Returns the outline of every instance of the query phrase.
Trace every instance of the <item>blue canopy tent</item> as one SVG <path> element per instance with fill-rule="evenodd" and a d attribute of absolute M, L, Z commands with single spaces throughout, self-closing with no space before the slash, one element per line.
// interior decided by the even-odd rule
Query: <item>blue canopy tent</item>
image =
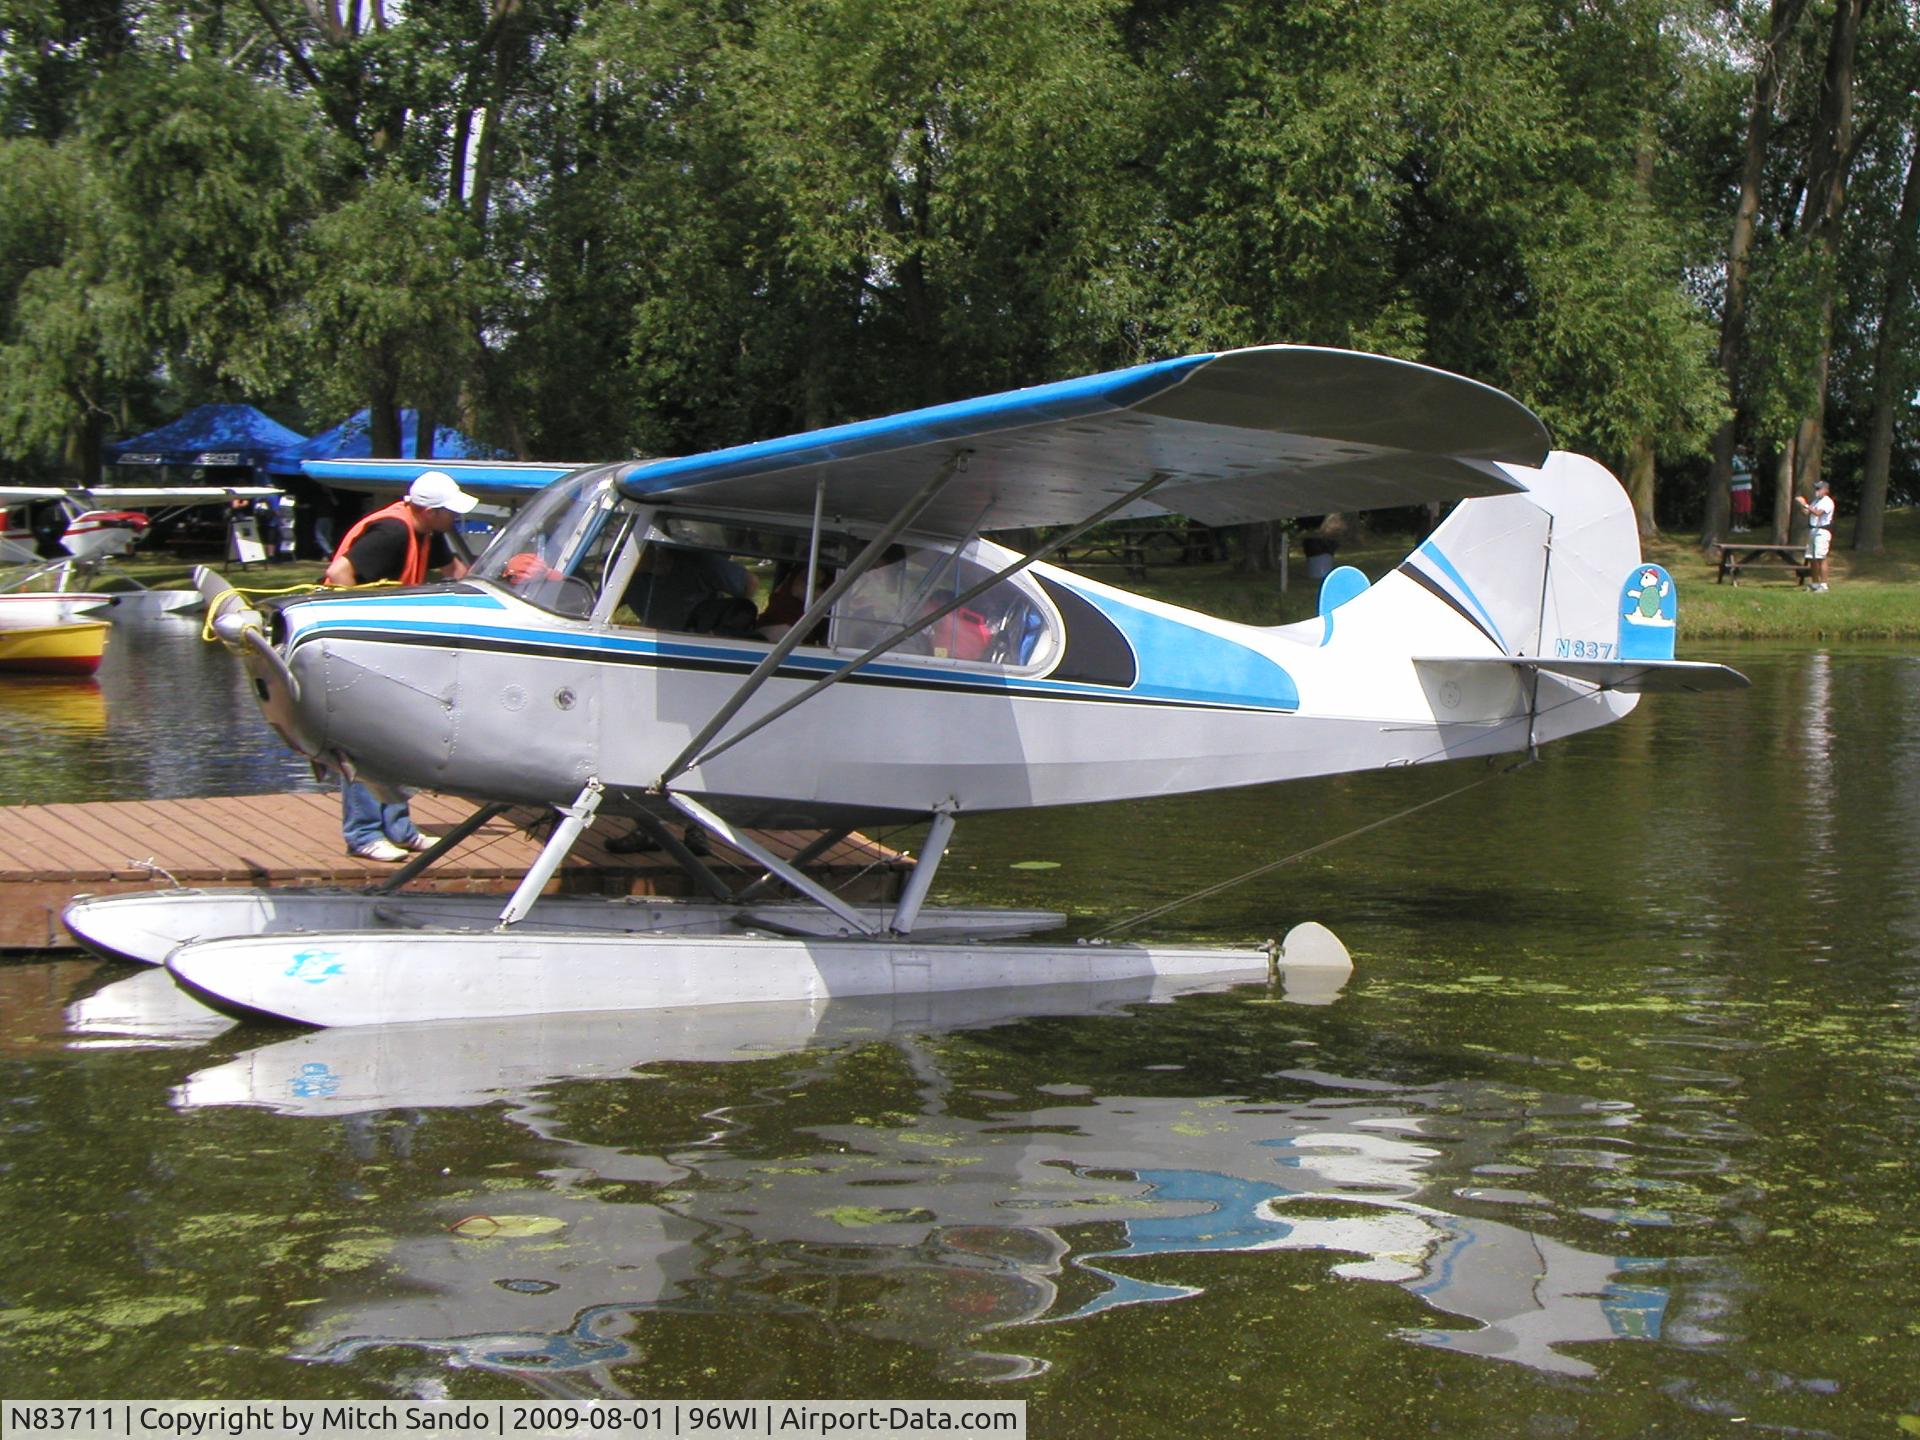
<path fill-rule="evenodd" d="M 245 469 L 259 476 L 282 451 L 306 443 L 306 437 L 247 404 L 210 404 L 198 406 L 168 424 L 132 438 L 105 446 L 110 465 L 153 467 L 193 467 L 217 470 Z"/>
<path fill-rule="evenodd" d="M 364 508 L 362 497 L 340 493 L 315 481 L 302 470 L 303 462 L 318 460 L 353 460 L 372 456 L 370 411 L 363 409 L 339 424 L 296 445 L 275 453 L 268 463 L 275 482 L 299 498 L 301 518 L 296 534 L 300 554 L 324 556 Z M 493 459 L 505 455 L 447 426 L 435 426 L 430 453 L 421 457 L 418 452 L 419 412 L 415 409 L 401 409 L 401 453 L 407 457 L 454 459 Z"/>
<path fill-rule="evenodd" d="M 266 558 L 283 548 L 283 523 L 292 516 L 283 494 L 231 499 L 222 505 L 220 495 L 196 487 L 241 487 L 274 485 L 267 468 L 275 454 L 305 442 L 306 437 L 247 404 L 205 404 L 154 430 L 104 447 L 109 467 L 125 467 L 108 485 L 129 485 L 134 467 L 147 473 L 133 487 L 180 493 L 181 504 L 175 509 L 148 497 L 141 508 L 153 513 L 152 539 L 167 545 L 225 540 L 231 558 L 244 562 Z M 163 472 L 186 469 L 201 472 L 191 479 L 168 477 Z"/>

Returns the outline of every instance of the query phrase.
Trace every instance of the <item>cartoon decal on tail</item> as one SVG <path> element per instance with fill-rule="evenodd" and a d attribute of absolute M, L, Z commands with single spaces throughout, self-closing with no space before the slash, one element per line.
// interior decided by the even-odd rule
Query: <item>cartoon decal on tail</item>
<path fill-rule="evenodd" d="M 1637 566 L 1623 584 L 1621 594 L 1618 658 L 1634 660 L 1670 660 L 1674 658 L 1677 611 L 1677 597 L 1672 579 L 1660 565 L 1646 563 Z"/>

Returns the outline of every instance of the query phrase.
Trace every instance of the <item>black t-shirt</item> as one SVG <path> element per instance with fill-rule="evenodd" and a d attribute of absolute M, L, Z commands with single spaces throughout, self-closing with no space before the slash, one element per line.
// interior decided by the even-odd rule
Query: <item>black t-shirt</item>
<path fill-rule="evenodd" d="M 352 544 L 347 555 L 357 584 L 368 584 L 383 580 L 399 580 L 403 574 L 409 550 L 408 524 L 397 518 L 390 518 L 370 524 Z M 434 534 L 428 538 L 428 572 L 442 568 L 451 562 L 452 550 L 444 535 Z"/>

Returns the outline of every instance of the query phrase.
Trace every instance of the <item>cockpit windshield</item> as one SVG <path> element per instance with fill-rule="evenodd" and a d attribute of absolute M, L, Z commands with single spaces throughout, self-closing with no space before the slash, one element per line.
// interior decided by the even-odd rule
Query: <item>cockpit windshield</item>
<path fill-rule="evenodd" d="M 499 532 L 469 573 L 471 578 L 490 581 L 543 608 L 572 618 L 590 615 L 634 518 L 632 510 L 621 508 L 612 470 L 597 470 L 554 484 L 522 508 Z"/>

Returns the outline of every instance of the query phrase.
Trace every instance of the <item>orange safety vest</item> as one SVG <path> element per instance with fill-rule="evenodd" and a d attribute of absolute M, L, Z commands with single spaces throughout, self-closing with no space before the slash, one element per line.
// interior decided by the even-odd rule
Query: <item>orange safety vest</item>
<path fill-rule="evenodd" d="M 409 545 L 406 561 L 398 577 L 373 577 L 360 583 L 391 578 L 403 585 L 420 585 L 426 582 L 429 553 L 430 538 L 419 534 L 411 524 L 408 502 L 403 499 L 362 518 L 349 530 L 333 556 L 334 562 L 346 555 L 363 532 L 374 523 L 389 519 L 397 519 L 405 526 Z"/>

